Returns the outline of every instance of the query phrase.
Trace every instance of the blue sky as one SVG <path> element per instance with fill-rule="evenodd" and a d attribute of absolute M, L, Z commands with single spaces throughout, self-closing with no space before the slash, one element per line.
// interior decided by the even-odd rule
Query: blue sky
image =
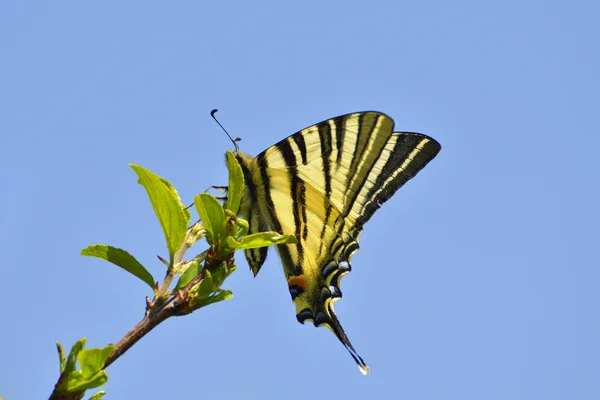
<path fill-rule="evenodd" d="M 78 254 L 88 244 L 107 243 L 130 250 L 158 278 L 165 271 L 155 255 L 168 253 L 159 226 L 128 162 L 142 165 L 171 180 L 186 203 L 211 184 L 226 184 L 223 153 L 232 146 L 208 114 L 213 107 L 247 153 L 255 154 L 299 129 L 333 116 L 361 110 L 380 110 L 395 118 L 397 129 L 427 133 L 443 145 L 440 155 L 376 214 L 365 228 L 351 274 L 343 280 L 344 299 L 336 304 L 337 313 L 356 349 L 373 369 L 365 378 L 330 331 L 297 324 L 279 261 L 274 252 L 255 280 L 239 254 L 239 269 L 225 284 L 236 296 L 231 300 L 161 325 L 109 368 L 108 398 L 187 398 L 304 399 L 308 397 L 434 399 L 596 399 L 600 397 L 600 258 L 597 250 L 600 227 L 598 107 L 600 103 L 599 4 L 581 1 L 409 2 L 376 1 L 230 2 L 3 2 L 0 6 L 0 116 L 0 248 L 3 260 L 3 309 L 0 333 L 0 393 L 6 400 L 48 397 L 59 373 L 54 340 L 68 346 L 84 335 L 92 347 L 118 341 L 142 317 L 148 288 L 116 267 Z"/>

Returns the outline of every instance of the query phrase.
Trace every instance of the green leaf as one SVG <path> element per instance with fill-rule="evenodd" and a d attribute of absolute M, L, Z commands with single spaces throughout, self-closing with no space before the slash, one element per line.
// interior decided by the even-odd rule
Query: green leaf
<path fill-rule="evenodd" d="M 96 393 L 88 400 L 99 400 L 107 393 L 104 391 L 100 391 Z"/>
<path fill-rule="evenodd" d="M 228 265 L 224 262 L 220 267 L 216 268 L 212 273 L 213 287 L 213 291 L 219 290 L 225 279 L 238 268 L 234 264 Z"/>
<path fill-rule="evenodd" d="M 226 221 L 226 236 L 232 236 L 237 239 L 241 238 L 241 237 L 246 235 L 249 229 L 249 224 L 245 219 L 239 218 L 229 209 L 225 209 Z"/>
<path fill-rule="evenodd" d="M 223 236 L 224 231 L 225 215 L 223 208 L 215 197 L 207 193 L 203 193 L 196 196 L 194 202 L 199 216 L 207 232 L 207 240 L 210 245 L 216 244 Z"/>
<path fill-rule="evenodd" d="M 138 183 L 142 185 L 146 190 L 152 206 L 163 230 L 170 256 L 170 262 L 172 265 L 174 255 L 181 247 L 185 239 L 187 229 L 190 219 L 190 212 L 186 210 L 173 186 L 169 182 L 148 170 L 140 166 L 130 164 L 131 168 L 135 171 L 139 178 Z"/>
<path fill-rule="evenodd" d="M 77 357 L 78 355 L 85 345 L 86 341 L 85 336 L 76 342 L 72 347 L 70 352 L 67 358 L 67 361 L 63 372 L 70 375 L 75 372 L 76 364 Z"/>
<path fill-rule="evenodd" d="M 142 264 L 137 261 L 134 257 L 125 250 L 107 245 L 93 245 L 85 248 L 81 251 L 81 255 L 86 256 L 92 256 L 106 260 L 122 268 L 140 279 L 154 289 L 154 278 L 145 268 Z"/>
<path fill-rule="evenodd" d="M 173 291 L 176 292 L 181 289 L 182 289 L 198 274 L 201 269 L 200 262 L 194 261 L 190 261 L 186 269 L 182 274 Z"/>
<path fill-rule="evenodd" d="M 181 203 L 180 196 L 175 188 L 167 179 L 160 177 L 161 181 L 167 186 L 172 193 L 178 200 L 181 205 Z M 186 226 L 188 225 L 190 220 L 191 220 L 191 214 L 188 207 L 183 207 L 182 210 L 187 222 L 186 221 Z"/>
<path fill-rule="evenodd" d="M 237 241 L 230 237 L 226 237 L 225 245 L 231 249 L 240 250 L 265 247 L 270 245 L 287 244 L 293 244 L 297 243 L 296 237 L 292 235 L 284 235 L 274 232 L 263 232 L 259 233 L 253 234 L 244 237 Z"/>
<path fill-rule="evenodd" d="M 73 345 L 65 363 L 61 370 L 60 387 L 55 388 L 55 393 L 74 392 L 83 392 L 88 389 L 104 385 L 109 378 L 103 369 L 105 361 L 114 349 L 114 345 L 110 345 L 104 348 L 88 349 L 83 349 L 87 338 L 83 337 Z M 59 349 L 59 354 L 62 353 L 61 360 L 62 365 L 65 357 L 61 345 L 57 341 L 57 346 Z M 75 370 L 77 361 L 80 363 L 82 370 Z M 98 397 L 93 398 L 100 398 L 102 394 Z"/>
<path fill-rule="evenodd" d="M 87 378 L 83 377 L 83 373 L 77 373 L 73 374 L 69 377 L 69 381 L 67 389 L 70 392 L 74 392 L 83 391 L 101 386 L 105 384 L 108 380 L 108 376 L 106 372 L 102 370 L 97 373 L 91 377 Z"/>
<path fill-rule="evenodd" d="M 99 348 L 85 349 L 81 351 L 77 357 L 77 359 L 82 369 L 83 378 L 89 379 L 95 375 L 103 369 L 105 361 L 114 349 L 114 345 L 110 345 L 104 348 Z"/>
<path fill-rule="evenodd" d="M 231 291 L 227 290 L 222 290 L 208 297 L 201 298 L 199 302 L 199 306 L 198 308 L 207 306 L 208 305 L 226 300 L 227 300 L 233 297 L 233 293 Z"/>
<path fill-rule="evenodd" d="M 211 272 L 209 270 L 205 270 L 204 274 L 204 278 L 201 282 L 198 289 L 197 296 L 200 298 L 205 298 L 209 296 L 213 291 L 214 286 Z"/>
<path fill-rule="evenodd" d="M 173 290 L 175 292 L 183 288 L 200 272 L 202 263 L 205 259 L 208 252 L 208 250 L 206 250 L 197 256 L 187 264 L 185 271 L 182 274 L 177 284 Z"/>
<path fill-rule="evenodd" d="M 227 265 L 224 261 L 222 265 L 211 272 L 207 270 L 203 271 L 205 275 L 196 292 L 196 298 L 193 305 L 194 309 L 200 308 L 211 304 L 229 299 L 233 297 L 232 291 L 226 290 L 221 290 L 220 287 L 226 278 L 238 268 L 234 265 Z"/>
<path fill-rule="evenodd" d="M 249 229 L 249 224 L 247 220 L 240 218 L 235 219 L 235 224 L 238 228 L 237 232 L 233 235 L 236 239 L 240 239 L 242 237 L 246 235 Z"/>
<path fill-rule="evenodd" d="M 229 176 L 227 198 L 226 208 L 232 211 L 236 215 L 237 215 L 240 205 L 244 189 L 244 179 L 242 170 L 233 152 L 229 150 L 226 152 L 228 171 L 229 169 Z"/>
<path fill-rule="evenodd" d="M 60 371 L 62 373 L 64 371 L 66 359 L 63 346 L 62 345 L 59 341 L 56 341 L 57 349 L 59 355 Z"/>
<path fill-rule="evenodd" d="M 223 282 L 237 267 L 234 265 L 228 265 L 225 261 L 220 266 L 211 271 L 207 269 L 203 270 L 204 276 L 203 280 L 198 285 L 194 285 L 188 293 L 190 299 L 189 303 L 189 309 L 188 313 L 210 304 L 229 299 L 234 296 L 229 290 L 221 290 L 220 287 Z"/>

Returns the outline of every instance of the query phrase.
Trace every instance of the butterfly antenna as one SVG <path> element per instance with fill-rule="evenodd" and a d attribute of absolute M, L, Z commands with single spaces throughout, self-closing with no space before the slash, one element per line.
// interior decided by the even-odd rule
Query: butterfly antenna
<path fill-rule="evenodd" d="M 232 142 L 234 144 L 236 153 L 240 152 L 239 151 L 239 148 L 236 142 L 242 139 L 239 138 L 233 139 L 222 125 L 215 116 L 216 112 L 218 112 L 218 109 L 213 109 L 210 114 L 211 114 L 211 116 L 217 123 L 221 128 L 227 135 Z"/>

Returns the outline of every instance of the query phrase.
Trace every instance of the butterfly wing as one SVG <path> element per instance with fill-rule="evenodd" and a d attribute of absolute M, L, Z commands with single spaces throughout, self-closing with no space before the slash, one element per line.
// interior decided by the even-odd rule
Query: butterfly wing
<path fill-rule="evenodd" d="M 393 132 L 393 121 L 384 114 L 372 112 L 350 114 L 325 121 L 305 129 L 281 141 L 253 159 L 243 155 L 238 157 L 246 178 L 246 214 L 251 216 L 249 226 L 259 228 L 261 223 L 278 232 L 296 235 L 298 244 L 278 246 L 292 298 L 296 305 L 297 319 L 302 323 L 311 320 L 317 326 L 328 326 L 352 355 L 363 373 L 368 373 L 368 367 L 354 349 L 343 330 L 334 312 L 333 302 L 341 298 L 340 279 L 351 270 L 350 259 L 358 249 L 358 240 L 363 226 L 379 207 L 431 160 L 440 151 L 440 145 L 434 140 L 422 134 Z M 253 260 L 246 254 L 255 275 L 264 261 L 255 251 Z"/>

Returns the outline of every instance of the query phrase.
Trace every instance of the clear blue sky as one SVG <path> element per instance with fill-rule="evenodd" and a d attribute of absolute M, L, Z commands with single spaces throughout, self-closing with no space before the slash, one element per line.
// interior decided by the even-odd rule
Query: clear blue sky
<path fill-rule="evenodd" d="M 348 354 L 327 329 L 298 325 L 278 258 L 274 252 L 255 280 L 239 254 L 239 270 L 224 285 L 235 293 L 234 299 L 161 325 L 109 369 L 108 398 L 304 399 L 308 397 L 428 399 L 600 399 L 600 192 L 599 179 L 600 7 L 597 2 L 519 1 L 487 2 L 465 1 L 154 2 L 6 1 L 0 5 L 0 188 L 0 240 L 3 298 L 0 338 L 0 393 L 6 400 L 47 398 L 58 376 L 55 339 L 68 346 L 84 335 L 92 347 L 118 341 L 142 316 L 148 287 L 114 266 L 78 255 L 83 246 L 106 242 L 129 250 L 159 278 L 164 271 L 155 254 L 167 255 L 161 230 L 128 162 L 140 164 L 171 180 L 186 203 L 211 184 L 226 184 L 223 153 L 232 146 L 208 114 L 214 107 L 231 134 L 242 137 L 242 150 L 253 155 L 290 134 L 329 117 L 360 110 L 380 110 L 395 118 L 397 129 L 424 132 L 444 146 L 438 157 L 379 211 L 365 229 L 352 273 L 343 282 L 344 298 L 335 308 L 354 346 L 373 369 L 371 375 L 363 378 Z"/>

